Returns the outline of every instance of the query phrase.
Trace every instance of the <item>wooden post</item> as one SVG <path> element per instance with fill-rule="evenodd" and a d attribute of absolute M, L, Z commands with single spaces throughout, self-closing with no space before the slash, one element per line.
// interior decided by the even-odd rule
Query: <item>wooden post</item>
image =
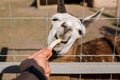
<path fill-rule="evenodd" d="M 38 0 L 36 2 L 38 10 L 40 7 L 40 0 Z"/>
<path fill-rule="evenodd" d="M 120 18 L 120 0 L 117 0 L 117 6 L 116 17 L 119 18 Z"/>

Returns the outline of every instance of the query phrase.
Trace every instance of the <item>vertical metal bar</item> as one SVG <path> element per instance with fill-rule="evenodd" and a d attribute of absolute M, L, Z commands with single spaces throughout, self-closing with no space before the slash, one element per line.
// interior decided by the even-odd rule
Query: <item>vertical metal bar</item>
<path fill-rule="evenodd" d="M 9 0 L 9 22 L 10 34 L 10 42 L 12 46 L 12 39 L 13 41 L 12 36 L 12 15 L 11 4 L 11 0 Z M 13 58 L 14 60 L 14 57 Z"/>
<path fill-rule="evenodd" d="M 9 0 L 9 23 L 10 31 L 12 31 L 13 27 L 12 29 L 13 26 L 13 22 L 12 24 L 13 19 L 12 12 L 11 0 Z M 15 33 L 11 32 L 10 35 L 11 33 L 10 38 L 10 42 L 13 47 L 14 44 L 14 40 L 13 42 L 14 38 L 13 40 L 13 34 Z M 13 52 L 13 61 L 14 63 L 16 59 L 16 55 L 14 50 Z M 16 75 L 17 78 L 17 73 L 15 73 Z"/>
<path fill-rule="evenodd" d="M 46 0 L 46 20 L 45 18 L 46 22 L 46 42 L 47 42 L 47 38 L 49 29 L 49 25 L 48 24 L 49 20 L 48 9 L 48 0 Z M 46 44 L 47 47 L 47 43 Z"/>
<path fill-rule="evenodd" d="M 80 62 L 82 62 L 82 54 L 83 50 L 82 52 L 83 47 L 82 49 L 83 45 L 82 46 L 83 41 L 82 37 L 81 35 L 80 41 L 81 45 L 80 54 Z M 84 3 L 85 5 L 85 0 L 83 0 L 83 11 L 82 9 L 83 13 L 82 19 L 86 18 L 85 17 L 85 7 Z M 82 78 L 82 74 L 79 74 L 79 80 L 83 79 Z"/>
<path fill-rule="evenodd" d="M 119 23 L 120 11 L 120 0 L 117 0 L 116 9 L 116 15 L 117 21 L 116 19 L 117 26 L 115 32 L 114 45 L 113 54 L 112 58 L 113 58 L 112 62 L 114 62 L 116 53 L 115 54 L 116 50 L 117 40 L 118 31 Z M 114 79 L 113 78 L 113 75 L 111 73 L 110 78 L 110 80 Z"/>
<path fill-rule="evenodd" d="M 9 21 L 10 33 L 10 42 L 12 47 L 14 44 L 14 40 L 13 35 L 14 33 L 12 31 L 13 27 L 13 23 L 12 20 L 13 22 L 12 9 L 11 0 L 9 0 Z M 15 63 L 16 57 L 16 53 L 15 52 L 17 51 L 13 50 L 13 60 Z"/>
<path fill-rule="evenodd" d="M 49 25 L 48 24 L 49 20 L 48 7 L 48 0 L 46 0 L 46 19 L 45 17 L 46 23 L 46 37 L 47 35 L 48 37 Z M 47 42 L 47 37 L 46 38 L 46 42 Z M 48 46 L 47 43 L 46 44 L 46 46 Z M 50 80 L 50 78 L 47 79 Z"/>
<path fill-rule="evenodd" d="M 113 55 L 113 63 L 115 58 L 116 53 L 115 55 L 116 50 L 117 40 L 118 30 L 119 24 L 119 20 L 117 18 L 116 23 L 117 21 L 117 26 L 115 32 L 114 44 Z"/>

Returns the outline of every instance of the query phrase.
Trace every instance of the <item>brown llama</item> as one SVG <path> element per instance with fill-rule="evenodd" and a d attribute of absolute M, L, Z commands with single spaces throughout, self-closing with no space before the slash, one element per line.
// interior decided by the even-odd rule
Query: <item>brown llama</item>
<path fill-rule="evenodd" d="M 104 9 L 105 8 L 100 9 L 100 11 L 99 11 L 94 14 L 83 19 L 80 19 L 68 13 L 67 12 L 64 4 L 64 0 L 58 0 L 58 4 L 57 13 L 53 15 L 51 19 L 52 19 L 52 23 L 51 26 L 52 24 L 48 37 L 48 45 L 49 45 L 54 41 L 59 38 L 63 38 L 62 39 L 61 43 L 57 44 L 53 49 L 53 53 L 55 53 L 57 55 L 75 55 L 77 47 L 78 47 L 79 43 L 79 39 L 83 36 L 84 36 L 86 32 L 86 27 L 84 27 L 90 23 L 90 22 L 94 21 L 99 18 L 102 13 Z M 62 56 L 65 58 L 68 58 L 64 56 Z M 69 57 L 68 59 L 70 59 Z"/>
<path fill-rule="evenodd" d="M 54 41 L 57 39 L 62 38 L 62 39 L 61 43 L 57 44 L 53 49 L 53 54 L 56 54 L 52 56 L 50 60 L 52 60 L 54 62 L 77 62 L 75 61 L 79 62 L 80 60 L 80 58 L 79 57 L 75 57 L 74 55 L 78 55 L 80 54 L 79 50 L 80 52 L 79 45 L 79 39 L 83 36 L 85 35 L 86 31 L 86 27 L 89 23 L 98 19 L 102 13 L 104 9 L 105 8 L 100 9 L 99 11 L 94 14 L 83 19 L 80 19 L 68 13 L 67 12 L 64 4 L 64 0 L 58 0 L 58 4 L 57 13 L 53 15 L 51 19 L 52 19 L 52 23 L 51 26 L 52 24 L 48 37 L 48 45 L 49 45 Z M 49 78 L 52 80 L 78 80 L 78 76 L 80 75 L 53 75 Z M 71 56 L 72 55 L 74 56 Z"/>

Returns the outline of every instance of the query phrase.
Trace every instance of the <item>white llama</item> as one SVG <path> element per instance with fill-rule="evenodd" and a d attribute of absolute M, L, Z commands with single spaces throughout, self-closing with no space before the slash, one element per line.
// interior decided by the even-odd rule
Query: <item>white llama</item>
<path fill-rule="evenodd" d="M 85 35 L 86 31 L 85 25 L 90 23 L 90 22 L 94 21 L 99 18 L 102 13 L 104 9 L 105 8 L 100 9 L 99 11 L 92 15 L 85 18 L 86 19 L 81 20 L 78 18 L 68 13 L 67 12 L 64 4 L 64 0 L 58 0 L 58 6 L 57 13 L 52 16 L 52 24 L 51 29 L 49 33 L 48 40 L 48 45 L 49 45 L 54 41 L 60 37 L 61 39 L 62 37 L 62 42 L 55 46 L 53 50 L 58 54 L 62 54 L 60 55 L 67 53 L 72 46 L 76 40 L 77 39 L 81 37 L 83 35 Z"/>

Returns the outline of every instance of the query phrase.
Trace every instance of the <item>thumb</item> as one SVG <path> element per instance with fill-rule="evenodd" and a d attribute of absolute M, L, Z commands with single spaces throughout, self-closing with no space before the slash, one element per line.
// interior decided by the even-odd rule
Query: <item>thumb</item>
<path fill-rule="evenodd" d="M 46 58 L 48 60 L 52 55 L 52 49 L 50 48 L 45 48 L 39 51 L 39 53 L 43 55 L 42 56 Z"/>
<path fill-rule="evenodd" d="M 37 51 L 37 52 L 30 56 L 28 57 L 31 58 L 32 58 L 36 56 L 41 56 L 47 59 L 48 60 L 52 55 L 52 49 L 50 48 L 44 48 L 39 51 Z"/>
<path fill-rule="evenodd" d="M 45 55 L 47 59 L 48 60 L 52 55 L 52 49 L 50 48 L 46 48 L 46 52 Z"/>

